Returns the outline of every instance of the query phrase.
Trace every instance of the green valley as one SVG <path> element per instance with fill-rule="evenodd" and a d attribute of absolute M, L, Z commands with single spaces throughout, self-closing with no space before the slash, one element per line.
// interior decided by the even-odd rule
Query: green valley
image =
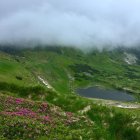
<path fill-rule="evenodd" d="M 85 51 L 70 47 L 49 46 L 45 47 L 25 48 L 12 50 L 8 47 L 1 47 L 0 56 L 0 115 L 0 121 L 2 125 L 0 127 L 0 137 L 2 140 L 15 139 L 56 140 L 54 139 L 63 140 L 61 139 L 71 140 L 137 140 L 140 138 L 140 107 L 139 109 L 140 101 L 140 60 L 139 55 L 140 50 L 130 49 L 119 49 L 110 50 L 104 49 L 100 51 L 96 49 L 92 49 L 86 52 Z M 126 104 L 126 106 L 130 104 L 138 106 L 137 108 L 120 108 L 115 105 L 115 101 L 99 100 L 82 97 L 76 94 L 76 89 L 79 88 L 93 87 L 96 86 L 108 89 L 112 89 L 124 91 L 134 96 L 137 99 L 131 103 L 127 102 L 122 102 L 119 104 Z M 113 105 L 108 104 L 112 102 Z"/>

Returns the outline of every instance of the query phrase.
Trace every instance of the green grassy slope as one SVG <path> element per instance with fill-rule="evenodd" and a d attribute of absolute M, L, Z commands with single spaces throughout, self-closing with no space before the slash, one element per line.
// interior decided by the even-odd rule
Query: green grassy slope
<path fill-rule="evenodd" d="M 37 83 L 34 77 L 31 73 L 32 72 L 28 71 L 24 65 L 24 63 L 20 63 L 17 58 L 5 53 L 1 52 L 0 53 L 0 82 L 5 82 L 12 83 L 24 86 L 34 85 L 37 84 Z M 24 58 L 19 58 L 22 59 Z"/>
<path fill-rule="evenodd" d="M 136 64 L 137 65 L 130 65 L 126 64 L 123 59 L 124 59 L 123 52 L 120 53 L 116 51 L 117 52 L 109 51 L 111 52 L 105 51 L 101 52 L 97 51 L 94 51 L 86 54 L 79 50 L 74 50 L 71 48 L 55 48 L 51 50 L 47 49 L 43 49 L 28 51 L 24 51 L 23 53 L 25 57 L 26 58 L 24 62 L 26 67 L 33 73 L 36 75 L 34 76 L 40 75 L 44 77 L 44 79 L 47 79 L 52 86 L 58 91 L 62 93 L 68 93 L 70 92 L 77 87 L 83 87 L 91 85 L 91 86 L 99 84 L 99 85 L 104 86 L 109 88 L 124 89 L 129 91 L 133 93 L 139 97 L 140 89 L 139 85 L 140 79 L 140 65 Z"/>
<path fill-rule="evenodd" d="M 18 52 L 13 55 L 8 53 L 0 52 L 0 121 L 2 124 L 0 127 L 0 139 L 49 139 L 54 140 L 57 136 L 57 139 L 80 140 L 98 139 L 115 140 L 138 140 L 140 137 L 139 129 L 140 119 L 140 113 L 139 109 L 118 109 L 110 106 L 106 107 L 98 104 L 97 102 L 77 96 L 73 91 L 78 87 L 82 87 L 98 85 L 104 86 L 106 88 L 128 89 L 139 98 L 140 89 L 139 85 L 140 79 L 140 64 L 130 65 L 126 64 L 123 60 L 123 53 L 116 51 L 106 51 L 100 52 L 96 50 L 92 51 L 89 53 L 83 53 L 82 51 L 71 48 L 59 48 L 55 47 L 53 48 L 46 48 L 42 49 L 38 48 L 32 49 L 25 49 Z M 54 89 L 49 89 L 38 79 L 39 76 L 46 80 Z M 44 102 L 47 103 L 46 110 L 38 111 Z M 51 123 L 48 119 L 48 115 L 51 119 Z M 89 110 L 84 109 L 90 106 Z M 45 121 L 43 118 L 47 116 Z M 45 109 L 45 107 L 41 108 Z"/>

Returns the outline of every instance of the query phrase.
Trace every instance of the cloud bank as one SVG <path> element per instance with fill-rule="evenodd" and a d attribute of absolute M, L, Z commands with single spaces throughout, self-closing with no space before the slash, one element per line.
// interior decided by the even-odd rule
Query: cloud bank
<path fill-rule="evenodd" d="M 60 45 L 81 47 L 83 48 L 96 46 L 101 47 L 110 45 L 115 47 L 118 46 L 135 46 L 140 44 L 140 0 L 70 0 L 72 1 L 64 0 L 26 0 L 22 1 L 16 0 L 0 0 L 0 43 L 13 43 L 28 42 L 32 41 L 39 42 L 43 44 L 52 45 Z"/>

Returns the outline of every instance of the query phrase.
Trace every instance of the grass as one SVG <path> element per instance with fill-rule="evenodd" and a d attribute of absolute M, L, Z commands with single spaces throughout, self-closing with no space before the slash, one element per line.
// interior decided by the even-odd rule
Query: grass
<path fill-rule="evenodd" d="M 58 92 L 68 94 L 70 91 L 71 86 L 72 88 L 83 87 L 91 85 L 92 86 L 98 84 L 106 87 L 120 89 L 130 89 L 130 91 L 138 97 L 139 97 L 140 90 L 139 86 L 140 78 L 140 66 L 138 65 L 133 65 L 133 66 L 125 64 L 125 63 L 121 54 L 117 52 L 115 53 L 104 51 L 106 52 L 98 52 L 97 50 L 95 54 L 91 53 L 85 54 L 78 50 L 74 50 L 70 48 L 65 48 L 61 49 L 57 48 L 57 52 L 55 49 L 50 51 L 46 50 L 45 49 L 36 51 L 36 50 L 29 51 L 25 51 L 24 54 L 26 58 L 25 63 L 29 69 L 30 71 L 34 71 L 38 74 L 42 74 Z M 69 75 L 75 79 L 71 82 Z M 58 50 L 60 51 L 58 54 Z M 118 59 L 118 58 L 122 58 L 122 59 Z"/>
<path fill-rule="evenodd" d="M 35 79 L 31 73 L 32 72 L 30 72 L 23 66 L 25 65 L 21 63 L 16 61 L 12 56 L 6 54 L 6 56 L 4 53 L 0 52 L 0 82 L 4 82 L 13 83 L 20 85 L 35 85 L 37 83 Z M 21 77 L 21 79 L 16 78 L 18 77 Z"/>
<path fill-rule="evenodd" d="M 139 87 L 140 65 L 127 65 L 122 59 L 123 55 L 117 51 L 111 52 L 104 51 L 100 52 L 96 50 L 89 53 L 83 53 L 82 51 L 71 48 L 59 48 L 55 47 L 53 48 L 45 48 L 25 49 L 13 55 L 1 52 L 0 53 L 0 121 L 2 125 L 0 127 L 0 139 L 34 139 L 41 140 L 46 139 L 51 140 L 55 139 L 82 140 L 102 139 L 111 140 L 137 140 L 140 138 L 139 127 L 140 117 L 138 108 L 134 110 L 122 109 L 108 106 L 108 107 L 103 106 L 92 100 L 80 97 L 74 93 L 75 88 L 98 85 L 108 88 L 124 89 L 125 88 L 131 89 L 132 94 L 139 97 L 140 89 Z M 49 89 L 38 80 L 37 76 L 40 76 L 50 84 L 55 90 Z M 47 103 L 48 107 L 46 111 L 37 112 L 38 110 L 43 103 Z M 48 120 L 44 123 L 41 117 L 49 116 L 54 121 L 50 123 Z M 92 107 L 87 112 L 81 113 L 82 110 L 88 106 Z M 26 115 L 23 115 L 23 111 L 19 109 L 26 109 Z M 30 114 L 37 114 L 31 118 Z M 133 78 L 129 76 L 133 74 Z"/>
<path fill-rule="evenodd" d="M 37 102 L 29 100 L 22 98 L 16 98 L 6 95 L 0 94 L 0 113 L 1 111 L 0 119 L 1 123 L 0 132 L 0 136 L 6 139 L 44 139 L 66 139 L 71 140 L 75 139 L 80 140 L 81 138 L 85 140 L 92 139 L 123 140 L 125 139 L 130 140 L 138 140 L 140 135 L 139 131 L 137 130 L 139 126 L 139 116 L 126 112 L 122 112 L 111 107 L 100 106 L 89 100 L 79 97 L 73 95 L 68 99 L 60 97 L 57 103 L 52 103 L 46 98 L 47 101 L 43 102 Z M 83 109 L 86 105 L 91 105 L 91 109 L 83 114 L 82 114 L 77 111 Z M 61 108 L 55 105 L 58 103 L 60 107 L 64 103 Z M 44 119 L 46 115 L 46 120 Z"/>

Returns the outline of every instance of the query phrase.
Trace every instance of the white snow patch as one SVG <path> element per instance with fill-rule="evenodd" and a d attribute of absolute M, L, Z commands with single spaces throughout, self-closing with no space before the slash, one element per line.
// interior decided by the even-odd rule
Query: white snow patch
<path fill-rule="evenodd" d="M 136 64 L 138 59 L 137 58 L 134 54 L 129 54 L 131 53 L 124 52 L 125 57 L 124 60 L 127 64 L 132 65 L 132 64 Z"/>
<path fill-rule="evenodd" d="M 38 79 L 46 86 L 48 86 L 46 87 L 52 89 L 52 86 L 45 80 L 39 76 L 38 75 Z"/>

